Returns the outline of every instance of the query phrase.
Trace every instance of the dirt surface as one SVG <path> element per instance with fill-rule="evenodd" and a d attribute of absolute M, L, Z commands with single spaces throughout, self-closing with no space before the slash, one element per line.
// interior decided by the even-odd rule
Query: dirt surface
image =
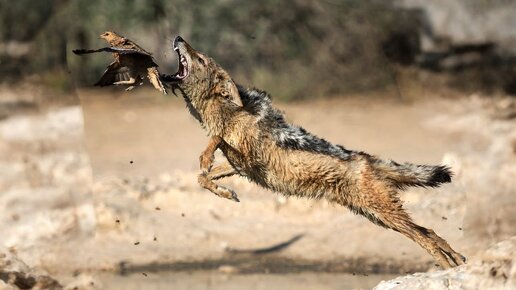
<path fill-rule="evenodd" d="M 499 290 L 508 289 L 516 289 L 516 265 L 514 262 L 516 258 L 516 237 L 505 240 L 492 246 L 487 250 L 474 258 L 468 264 L 444 271 L 440 271 L 427 273 L 419 273 L 398 278 L 383 282 L 377 286 L 372 290 L 415 290 L 419 289 L 423 290 L 430 289 L 462 289 L 467 290 L 472 289 L 495 289 Z"/>
<path fill-rule="evenodd" d="M 81 106 L 61 108 L 29 115 L 12 116 L 0 122 L 0 227 L 4 238 L 0 240 L 0 252 L 15 252 L 17 259 L 58 279 L 62 285 L 91 289 L 131 281 L 130 285 L 152 285 L 157 289 L 166 289 L 168 284 L 180 280 L 201 287 L 213 279 L 229 276 L 235 288 L 250 284 L 261 290 L 277 279 L 288 283 L 304 279 L 332 288 L 370 288 L 381 280 L 408 272 L 436 269 L 430 256 L 411 241 L 397 233 L 380 228 L 340 207 L 326 203 L 284 197 L 256 187 L 243 178 L 233 177 L 221 182 L 235 189 L 241 199 L 240 204 L 221 199 L 197 186 L 198 156 L 206 144 L 206 136 L 187 111 L 181 99 L 161 99 L 147 98 L 148 91 L 138 90 L 130 93 L 78 92 Z M 434 190 L 411 189 L 402 194 L 407 208 L 419 224 L 433 229 L 461 253 L 472 258 L 493 243 L 516 235 L 515 198 L 516 163 L 513 145 L 516 138 L 516 125 L 510 114 L 515 105 L 512 99 L 487 99 L 474 96 L 451 101 L 439 99 L 411 103 L 387 102 L 369 98 L 337 99 L 280 105 L 290 120 L 335 143 L 399 161 L 451 165 L 456 176 L 453 183 Z M 303 236 L 279 250 L 262 253 L 246 253 L 246 250 L 264 249 L 287 241 L 298 235 Z M 362 283 L 346 285 L 346 281 L 354 281 L 348 273 L 364 278 Z M 205 271 L 188 276 L 197 269 Z M 130 276 L 116 276 L 123 271 Z M 320 282 L 328 276 L 328 284 Z M 111 273 L 99 275 L 99 270 Z M 235 249 L 245 253 L 234 254 Z"/>

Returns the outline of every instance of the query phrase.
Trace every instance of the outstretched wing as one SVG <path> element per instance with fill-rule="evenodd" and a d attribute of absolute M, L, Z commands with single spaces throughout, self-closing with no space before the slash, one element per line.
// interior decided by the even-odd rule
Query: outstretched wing
<path fill-rule="evenodd" d="M 124 38 L 115 46 L 124 49 L 132 49 L 148 55 L 151 56 L 152 54 L 148 52 L 134 42 L 126 38 Z"/>
<path fill-rule="evenodd" d="M 151 53 L 148 52 L 134 42 L 129 39 L 125 38 L 121 38 L 116 44 L 112 44 L 113 46 L 121 49 L 125 49 L 137 51 L 144 55 L 148 55 L 148 60 L 152 62 L 152 66 L 158 67 L 158 66 L 155 62 L 154 58 Z"/>
<path fill-rule="evenodd" d="M 108 47 L 102 47 L 104 48 L 94 49 L 76 49 L 72 51 L 75 54 L 79 55 L 95 53 L 100 52 L 107 52 L 123 54 L 138 54 L 146 56 L 151 56 L 151 54 L 143 50 L 136 49 L 132 48 L 128 48 Z"/>

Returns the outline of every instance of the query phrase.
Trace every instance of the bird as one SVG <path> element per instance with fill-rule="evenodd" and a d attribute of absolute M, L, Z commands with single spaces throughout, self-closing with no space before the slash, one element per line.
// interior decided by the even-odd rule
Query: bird
<path fill-rule="evenodd" d="M 72 52 L 78 55 L 101 52 L 111 52 L 114 59 L 112 63 L 108 65 L 102 76 L 94 85 L 97 86 L 122 85 L 130 85 L 126 90 L 130 90 L 137 86 L 142 85 L 145 77 L 147 77 L 150 83 L 159 91 L 164 94 L 167 94 L 167 90 L 161 81 L 157 65 L 152 55 L 134 42 L 112 31 L 106 31 L 98 37 L 107 41 L 110 46 L 97 49 L 76 49 Z"/>

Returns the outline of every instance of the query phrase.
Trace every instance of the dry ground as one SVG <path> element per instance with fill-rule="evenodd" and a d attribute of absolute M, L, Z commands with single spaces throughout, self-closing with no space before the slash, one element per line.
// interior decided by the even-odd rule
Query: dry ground
<path fill-rule="evenodd" d="M 67 107 L 33 114 L 13 116 L 0 122 L 0 226 L 2 230 L 1 249 L 19 258 L 39 272 L 52 274 L 65 284 L 108 288 L 121 278 L 97 274 L 100 270 L 138 272 L 138 283 L 160 280 L 157 270 L 193 271 L 198 269 L 217 270 L 223 275 L 230 273 L 268 273 L 346 272 L 361 275 L 375 273 L 397 274 L 436 268 L 429 255 L 412 242 L 397 233 L 382 229 L 340 207 L 321 202 L 285 198 L 259 188 L 238 177 L 223 181 L 235 189 L 241 198 L 240 204 L 223 200 L 200 188 L 196 183 L 198 157 L 208 138 L 187 112 L 181 99 L 165 99 L 148 98 L 149 91 L 138 90 L 130 93 L 107 93 L 103 91 L 79 91 L 81 107 Z M 435 190 L 412 189 L 403 194 L 406 206 L 417 222 L 433 229 L 466 256 L 473 257 L 489 245 L 516 235 L 514 210 L 515 202 L 516 158 L 514 153 L 515 121 L 510 115 L 515 103 L 510 99 L 489 100 L 474 96 L 452 101 L 437 99 L 411 103 L 391 102 L 368 98 L 334 99 L 280 105 L 290 120 L 327 139 L 351 149 L 363 150 L 386 158 L 417 163 L 448 163 L 456 173 L 454 183 Z M 256 249 L 280 243 L 301 234 L 301 238 L 281 251 L 262 255 L 228 254 L 227 249 Z M 376 276 L 360 286 L 349 284 L 347 288 L 370 287 L 387 276 Z M 338 278 L 326 284 L 316 279 L 316 285 L 344 287 Z M 237 285 L 257 284 L 250 279 Z M 315 281 L 302 274 L 296 278 Z"/>

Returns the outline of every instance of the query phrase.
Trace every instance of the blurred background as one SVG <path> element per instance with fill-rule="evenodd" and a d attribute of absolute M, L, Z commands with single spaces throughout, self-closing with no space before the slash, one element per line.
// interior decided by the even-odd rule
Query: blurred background
<path fill-rule="evenodd" d="M 516 213 L 516 1 L 512 0 L 378 0 L 266 1 L 146 0 L 70 0 L 0 1 L 0 289 L 171 289 L 293 289 L 369 289 L 387 279 L 375 289 L 442 289 L 450 280 L 467 289 L 511 289 L 516 286 Z M 175 73 L 178 59 L 170 45 L 177 34 L 222 65 L 237 83 L 266 90 L 273 96 L 274 104 L 286 113 L 287 119 L 336 144 L 403 162 L 450 165 L 455 174 L 453 183 L 438 189 L 409 189 L 401 194 L 416 222 L 434 230 L 471 261 L 463 270 L 433 273 L 439 270 L 426 252 L 398 233 L 384 230 L 340 207 L 321 201 L 288 199 L 255 186 L 243 178 L 233 177 L 220 182 L 236 190 L 242 202 L 238 204 L 218 198 L 197 186 L 198 155 L 206 146 L 207 136 L 189 114 L 181 97 L 163 96 L 148 85 L 126 92 L 122 87 L 92 87 L 112 60 L 111 54 L 73 55 L 72 49 L 105 47 L 106 43 L 97 37 L 106 30 L 113 30 L 153 53 L 162 73 Z"/>
<path fill-rule="evenodd" d="M 38 82 L 60 90 L 71 90 L 68 67 L 81 66 L 80 70 L 74 71 L 73 83 L 82 86 L 93 84 L 105 68 L 107 57 L 78 58 L 70 54 L 72 48 L 94 48 L 106 45 L 97 38 L 105 29 L 113 30 L 139 43 L 154 54 L 163 71 L 173 72 L 176 64 L 175 55 L 171 53 L 170 42 L 179 33 L 199 49 L 216 58 L 239 82 L 266 88 L 285 100 L 341 95 L 345 93 L 392 89 L 394 95 L 415 93 L 410 90 L 401 92 L 394 88 L 405 80 L 420 86 L 435 88 L 435 82 L 469 93 L 476 92 L 516 94 L 515 49 L 516 36 L 514 15 L 516 4 L 511 0 L 429 1 L 406 0 L 402 1 L 348 0 L 301 1 L 295 0 L 250 3 L 238 1 L 166 1 L 162 0 L 90 1 L 42 0 L 35 4 L 27 0 L 22 0 L 15 3 L 2 2 L 0 35 L 1 79 L 8 82 L 32 75 L 38 75 Z"/>

